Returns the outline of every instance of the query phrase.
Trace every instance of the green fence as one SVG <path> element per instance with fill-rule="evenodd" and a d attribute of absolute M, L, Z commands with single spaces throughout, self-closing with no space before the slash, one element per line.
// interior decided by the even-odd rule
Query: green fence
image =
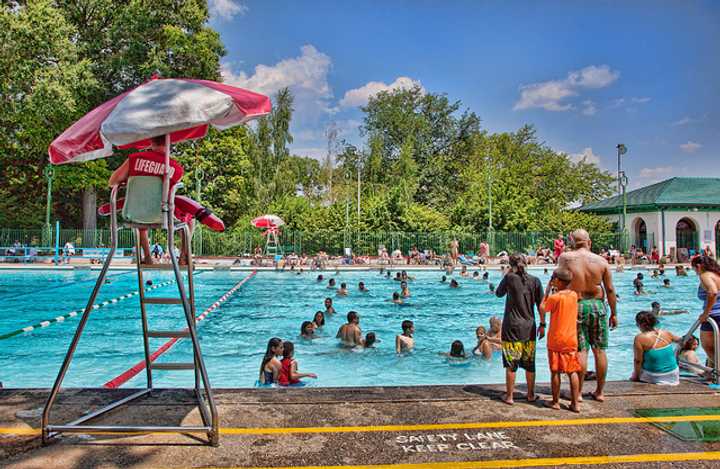
<path fill-rule="evenodd" d="M 488 242 L 492 256 L 502 251 L 531 253 L 541 247 L 552 247 L 557 232 L 491 232 L 469 233 L 437 232 L 352 232 L 322 231 L 310 232 L 284 230 L 280 235 L 280 244 L 286 253 L 291 251 L 312 255 L 322 250 L 331 255 L 342 255 L 345 248 L 350 248 L 354 254 L 375 256 L 382 245 L 390 252 L 398 248 L 405 254 L 414 246 L 421 250 L 432 250 L 439 254 L 447 253 L 450 241 L 458 239 L 462 253 L 477 253 L 482 242 Z M 219 233 L 200 228 L 194 233 L 193 248 L 196 255 L 209 256 L 239 256 L 252 253 L 257 246 L 264 246 L 265 239 L 259 230 L 247 231 L 231 231 Z M 87 248 L 108 247 L 110 243 L 110 230 L 104 229 L 91 230 L 73 229 L 60 229 L 57 244 L 61 247 L 70 240 L 77 249 Z M 43 229 L 0 229 L 0 247 L 6 247 L 18 242 L 25 246 L 54 247 L 56 242 L 54 229 L 49 238 Z M 593 250 L 612 247 L 626 252 L 632 242 L 626 233 L 593 233 Z M 119 248 L 130 249 L 135 245 L 131 230 L 122 228 L 118 233 Z M 165 242 L 165 232 L 150 232 L 150 242 Z M 647 242 L 652 245 L 653 239 Z"/>

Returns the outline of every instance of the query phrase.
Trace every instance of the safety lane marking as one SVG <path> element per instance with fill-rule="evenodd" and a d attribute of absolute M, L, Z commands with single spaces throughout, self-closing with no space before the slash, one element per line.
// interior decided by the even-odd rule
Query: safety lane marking
<path fill-rule="evenodd" d="M 66 319 L 75 317 L 83 313 L 84 309 L 76 310 L 49 320 L 42 321 L 36 324 L 15 330 L 11 332 L 0 335 L 0 340 L 8 339 L 15 336 L 32 331 L 36 329 L 48 327 L 49 325 L 64 322 Z M 139 295 L 139 291 L 136 290 L 127 294 L 98 303 L 92 305 L 91 310 L 97 310 L 111 304 L 115 304 L 119 302 L 133 297 Z M 174 279 L 145 288 L 144 291 L 147 292 L 174 283 Z"/>
<path fill-rule="evenodd" d="M 382 464 L 374 465 L 330 466 L 326 465 L 320 466 L 276 466 L 270 467 L 234 466 L 223 466 L 222 469 L 296 469 L 300 468 L 309 469 L 478 469 L 555 466 L 566 465 L 597 465 L 629 463 L 671 462 L 694 461 L 707 461 L 720 460 L 720 452 L 691 452 L 687 453 L 658 453 L 591 456 L 519 459 L 472 461 L 459 461 L 416 463 Z M 219 465 L 214 469 L 220 469 Z"/>
<path fill-rule="evenodd" d="M 145 360 L 141 360 L 130 368 L 104 384 L 102 388 L 113 389 L 117 388 L 127 382 L 146 368 L 146 364 Z M 196 324 L 203 320 L 213 311 L 233 295 L 239 288 L 256 275 L 257 271 L 253 271 L 239 282 L 235 285 L 217 300 L 201 314 L 194 319 Z M 149 358 L 149 362 L 154 362 L 157 358 L 167 351 L 177 342 L 182 339 L 177 337 L 169 340 L 152 353 Z M 186 327 L 183 331 L 188 331 Z"/>
<path fill-rule="evenodd" d="M 315 427 L 257 428 L 224 427 L 219 429 L 220 434 L 227 435 L 259 435 L 282 434 L 335 433 L 358 433 L 439 430 L 454 429 L 515 428 L 606 425 L 656 423 L 671 423 L 713 421 L 720 421 L 720 415 L 704 415 L 648 417 L 620 417 L 550 420 L 508 421 L 436 424 L 367 426 Z M 0 427 L 0 434 L 33 435 L 40 434 L 40 429 L 30 428 Z M 88 431 L 84 434 L 129 434 L 126 432 Z M 166 434 L 169 432 L 132 432 L 136 434 Z"/>

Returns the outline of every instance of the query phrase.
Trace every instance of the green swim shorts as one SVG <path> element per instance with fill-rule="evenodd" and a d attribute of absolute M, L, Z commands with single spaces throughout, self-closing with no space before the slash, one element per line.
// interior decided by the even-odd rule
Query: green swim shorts
<path fill-rule="evenodd" d="M 578 350 L 583 351 L 592 348 L 607 349 L 608 345 L 608 319 L 604 300 L 600 299 L 586 299 L 578 301 L 578 325 L 577 329 L 578 337 Z"/>

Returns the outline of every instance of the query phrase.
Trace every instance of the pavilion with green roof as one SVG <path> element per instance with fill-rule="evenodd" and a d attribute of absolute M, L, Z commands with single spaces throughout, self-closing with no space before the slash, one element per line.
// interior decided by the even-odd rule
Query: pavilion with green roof
<path fill-rule="evenodd" d="M 632 243 L 648 252 L 656 245 L 662 255 L 666 254 L 676 259 L 681 260 L 708 245 L 716 253 L 720 239 L 720 178 L 688 177 L 675 177 L 664 181 L 631 191 L 626 194 L 626 225 Z M 582 206 L 578 210 L 604 216 L 615 222 L 619 222 L 623 212 L 623 196 L 616 196 Z"/>

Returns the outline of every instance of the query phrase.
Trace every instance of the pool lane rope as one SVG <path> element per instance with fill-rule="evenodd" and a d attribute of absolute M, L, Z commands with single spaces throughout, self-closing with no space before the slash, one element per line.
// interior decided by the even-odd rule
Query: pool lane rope
<path fill-rule="evenodd" d="M 31 332 L 37 329 L 48 327 L 52 324 L 62 323 L 67 319 L 75 317 L 83 313 L 84 309 L 79 309 L 49 320 L 47 320 L 7 333 L 0 335 L 0 340 L 4 340 L 25 333 Z M 118 297 L 98 303 L 92 305 L 92 310 L 97 310 L 109 305 L 118 303 L 125 300 L 133 297 L 139 295 L 139 290 L 134 291 Z M 150 286 L 144 289 L 145 293 L 171 284 L 175 282 L 175 280 L 170 280 Z"/>
<path fill-rule="evenodd" d="M 240 281 L 208 307 L 205 311 L 195 318 L 196 324 L 204 320 L 209 314 L 220 306 L 226 301 L 249 280 L 257 274 L 256 269 Z M 146 365 L 145 360 L 141 360 L 132 367 L 104 384 L 102 388 L 111 389 L 115 389 L 124 384 L 145 369 Z M 150 355 L 150 362 L 154 362 L 159 357 L 175 345 L 182 338 L 176 337 L 169 340 Z M 189 329 L 184 327 L 183 332 Z"/>
<path fill-rule="evenodd" d="M 80 280 L 74 282 L 66 283 L 52 287 L 43 289 L 43 293 L 45 293 L 72 286 L 77 286 L 84 283 L 95 282 L 98 280 L 95 278 L 90 278 L 92 279 Z M 39 291 L 30 291 L 7 296 L 0 297 L 0 301 L 4 301 L 18 298 L 29 295 L 36 295 Z M 113 275 L 109 275 L 105 278 L 109 279 L 114 278 L 133 273 L 133 271 L 129 271 Z"/>

